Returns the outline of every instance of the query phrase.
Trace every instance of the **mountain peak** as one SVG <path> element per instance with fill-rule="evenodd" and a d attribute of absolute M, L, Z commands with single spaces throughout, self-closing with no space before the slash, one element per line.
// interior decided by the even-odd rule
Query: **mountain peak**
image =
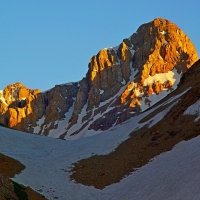
<path fill-rule="evenodd" d="M 4 109 L 0 110 L 1 117 L 0 121 L 6 122 L 10 119 L 17 119 L 20 112 L 23 119 L 19 123 L 15 123 L 15 128 L 29 132 L 48 135 L 49 134 L 54 137 L 69 138 L 79 135 L 84 135 L 87 130 L 97 131 L 98 130 L 106 130 L 129 119 L 140 112 L 145 111 L 167 95 L 176 88 L 182 76 L 198 58 L 197 52 L 193 44 L 184 32 L 176 25 L 168 20 L 161 18 L 157 18 L 152 21 L 144 24 L 139 27 L 137 31 L 128 38 L 124 39 L 119 45 L 113 48 L 106 48 L 99 51 L 98 54 L 93 56 L 90 60 L 86 77 L 74 85 L 61 85 L 39 95 L 39 91 L 34 92 L 24 87 L 21 83 L 17 83 L 8 87 L 7 97 L 4 94 L 5 102 L 10 103 L 9 98 L 16 95 L 23 87 L 26 94 L 31 94 L 31 100 L 26 102 L 23 108 L 16 107 L 12 106 L 12 110 L 8 104 L 7 109 L 12 111 L 7 112 L 4 104 Z M 10 89 L 14 86 L 15 90 Z M 15 113 L 13 118 L 12 113 Z"/>

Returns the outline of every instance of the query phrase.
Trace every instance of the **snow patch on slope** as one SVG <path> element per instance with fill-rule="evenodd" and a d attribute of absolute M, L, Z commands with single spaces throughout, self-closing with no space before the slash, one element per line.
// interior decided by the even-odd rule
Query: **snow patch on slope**
<path fill-rule="evenodd" d="M 68 138 L 68 136 L 69 136 L 80 129 L 81 128 L 83 124 L 82 123 L 83 118 L 87 113 L 87 102 L 82 109 L 80 115 L 79 113 L 77 123 L 70 127 L 67 131 L 67 137 L 66 138 Z"/>
<path fill-rule="evenodd" d="M 43 125 L 45 120 L 45 116 L 41 116 L 43 117 L 39 119 L 36 123 L 37 124 L 36 127 L 33 127 L 34 130 L 33 131 L 34 134 L 39 134 L 39 133 L 41 130 L 42 125 Z"/>
<path fill-rule="evenodd" d="M 69 111 L 65 114 L 65 118 L 62 120 L 57 120 L 54 125 L 58 126 L 56 127 L 58 128 L 52 129 L 50 130 L 48 135 L 49 137 L 58 138 L 63 134 L 66 132 L 66 128 L 72 115 L 74 106 L 73 106 L 71 107 L 70 107 Z"/>
<path fill-rule="evenodd" d="M 188 89 L 179 94 L 176 95 L 167 100 L 163 103 L 162 104 L 158 104 L 156 107 L 152 108 L 148 111 L 144 112 L 147 115 L 152 112 L 161 107 L 164 106 L 168 105 L 165 109 L 160 112 L 146 122 L 142 123 L 142 126 L 140 126 L 137 128 L 142 128 L 143 126 L 148 125 L 148 127 L 152 127 L 153 126 L 157 123 L 164 118 L 169 111 L 179 102 L 181 96 L 182 96 L 191 88 L 188 88 Z"/>
<path fill-rule="evenodd" d="M 183 115 L 192 115 L 196 116 L 195 122 L 197 122 L 200 118 L 200 100 L 197 101 L 192 105 L 187 108 L 184 112 Z"/>
<path fill-rule="evenodd" d="M 169 71 L 166 73 L 160 73 L 153 75 L 155 76 L 150 76 L 144 80 L 144 86 L 154 85 L 152 84 L 159 81 L 162 85 L 163 84 L 169 80 L 169 82 L 170 80 L 172 84 L 174 84 L 176 80 L 174 71 Z"/>
<path fill-rule="evenodd" d="M 166 31 L 162 30 L 164 31 L 160 32 L 163 36 L 164 35 L 166 34 Z"/>
<path fill-rule="evenodd" d="M 142 98 L 141 103 L 141 107 L 140 105 L 141 111 L 144 111 L 158 102 L 165 97 L 170 93 L 170 90 L 164 90 L 162 91 L 158 94 L 155 94 L 155 93 L 145 98 Z"/>
<path fill-rule="evenodd" d="M 175 68 L 167 73 L 165 73 L 157 74 L 153 76 L 149 76 L 144 82 L 144 86 L 152 85 L 154 83 L 158 81 L 163 84 L 164 83 L 169 80 L 170 80 L 173 85 L 172 88 L 172 90 L 175 90 L 177 88 L 179 81 L 180 83 L 181 74 L 179 74 Z M 141 110 L 144 111 L 158 102 L 165 97 L 171 92 L 170 89 L 164 89 L 164 90 L 159 93 L 160 94 L 155 94 L 155 93 L 145 98 L 142 98 L 141 103 Z"/>
<path fill-rule="evenodd" d="M 104 90 L 100 89 L 99 90 L 100 95 L 104 93 Z"/>

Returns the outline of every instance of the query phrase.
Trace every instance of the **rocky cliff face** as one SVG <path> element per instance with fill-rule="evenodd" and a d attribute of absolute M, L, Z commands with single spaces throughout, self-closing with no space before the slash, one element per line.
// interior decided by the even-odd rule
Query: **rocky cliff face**
<path fill-rule="evenodd" d="M 156 19 L 153 21 L 143 25 L 128 39 L 124 39 L 120 45 L 114 48 L 103 49 L 96 55 L 91 58 L 89 65 L 89 69 L 85 79 L 80 83 L 80 87 L 74 109 L 73 118 L 70 125 L 74 124 L 74 129 L 76 125 L 76 132 L 84 131 L 88 129 L 99 130 L 105 130 L 128 119 L 132 116 L 150 107 L 176 88 L 181 76 L 198 58 L 197 53 L 194 46 L 188 37 L 184 34 L 182 30 L 168 20 L 162 19 Z M 77 131 L 77 121 L 82 122 L 83 125 Z M 65 134 L 72 134 L 71 127 L 71 125 Z"/>
<path fill-rule="evenodd" d="M 14 83 L 16 84 L 9 85 L 2 91 L 0 93 L 0 100 L 1 104 L 0 109 L 0 122 L 5 125 L 7 125 L 12 128 L 13 127 L 15 127 L 22 122 L 25 118 L 33 113 L 34 113 L 36 119 L 38 117 L 40 108 L 38 107 L 37 109 L 36 101 L 37 101 L 41 102 L 38 104 L 42 104 L 40 96 L 40 91 L 38 90 L 32 90 L 26 87 L 20 83 Z M 26 123 L 25 126 L 27 125 Z"/>
<path fill-rule="evenodd" d="M 114 48 L 103 49 L 96 55 L 91 58 L 88 71 L 85 77 L 78 83 L 74 83 L 70 85 L 59 85 L 47 92 L 42 93 L 37 90 L 31 90 L 19 84 L 15 84 L 7 87 L 0 95 L 1 102 L 0 107 L 1 119 L 1 123 L 20 130 L 57 137 L 66 138 L 79 137 L 89 130 L 102 131 L 112 127 L 147 109 L 167 95 L 176 88 L 182 75 L 198 58 L 197 53 L 193 44 L 183 31 L 170 21 L 159 18 L 139 27 L 137 31 L 131 37 L 124 39 L 120 45 Z"/>
<path fill-rule="evenodd" d="M 45 92 L 41 92 L 38 90 L 33 90 L 29 89 L 21 83 L 16 83 L 6 87 L 3 91 L 0 92 L 0 123 L 9 127 L 24 131 L 33 133 L 38 134 L 48 135 L 50 130 L 58 127 L 58 123 L 64 119 L 66 119 L 66 113 L 68 113 L 73 106 L 75 101 L 78 89 L 78 83 L 73 83 L 60 85 L 56 85 L 55 87 L 50 90 Z"/>
<path fill-rule="evenodd" d="M 11 199 L 16 200 L 18 199 L 17 195 L 15 193 L 14 187 L 12 181 L 8 179 L 8 178 L 1 175 L 0 176 L 0 199 L 3 200 Z"/>

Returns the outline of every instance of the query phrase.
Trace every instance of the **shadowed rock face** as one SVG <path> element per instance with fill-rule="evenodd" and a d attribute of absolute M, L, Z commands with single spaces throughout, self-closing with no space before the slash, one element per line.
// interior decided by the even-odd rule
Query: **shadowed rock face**
<path fill-rule="evenodd" d="M 101 130 L 105 130 L 128 119 L 138 113 L 147 109 L 175 89 L 182 75 L 198 58 L 196 50 L 193 44 L 180 28 L 168 20 L 158 18 L 150 22 L 142 25 L 138 29 L 131 37 L 124 39 L 118 47 L 103 49 L 96 55 L 91 58 L 86 76 L 78 83 L 74 83 L 70 85 L 59 85 L 47 92 L 41 93 L 37 90 L 31 90 L 16 84 L 10 86 L 15 88 L 13 91 L 6 88 L 1 95 L 0 111 L 1 115 L 1 123 L 20 130 L 42 134 L 65 138 L 78 134 L 82 135 L 87 129 Z M 17 98 L 15 98 L 17 92 Z"/>
<path fill-rule="evenodd" d="M 13 183 L 6 177 L 0 175 L 0 198 L 1 200 L 5 200 L 10 199 L 17 200 L 18 198 L 15 193 Z"/>

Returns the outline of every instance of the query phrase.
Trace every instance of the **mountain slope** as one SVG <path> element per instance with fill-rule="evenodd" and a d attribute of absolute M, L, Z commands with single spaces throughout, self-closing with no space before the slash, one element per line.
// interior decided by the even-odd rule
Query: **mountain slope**
<path fill-rule="evenodd" d="M 37 134 L 45 135 L 67 139 L 78 138 L 87 133 L 89 129 L 91 133 L 105 131 L 127 120 L 152 106 L 176 88 L 182 75 L 198 58 L 194 45 L 181 29 L 171 22 L 165 19 L 157 18 L 151 22 L 144 24 L 138 28 L 137 32 L 130 37 L 124 40 L 119 46 L 102 50 L 96 55 L 91 58 L 88 71 L 85 77 L 78 83 L 73 83 L 56 86 L 50 90 L 42 93 L 38 90 L 31 90 L 19 83 L 7 86 L 0 94 L 0 122 L 5 125 L 16 129 Z"/>
<path fill-rule="evenodd" d="M 38 90 L 32 90 L 19 83 L 7 86 L 0 94 L 0 123 L 13 128 L 37 134 L 68 139 L 79 138 L 78 140 L 56 140 L 52 138 L 35 135 L 0 127 L 0 152 L 17 160 L 25 166 L 24 170 L 15 176 L 14 180 L 43 194 L 48 199 L 71 200 L 86 200 L 95 199 L 114 200 L 118 199 L 129 200 L 152 200 L 156 199 L 171 200 L 177 200 L 182 199 L 187 200 L 200 198 L 199 186 L 200 182 L 200 173 L 199 169 L 200 159 L 200 140 L 199 136 L 200 130 L 199 122 L 200 118 L 200 60 L 193 64 L 197 59 L 197 54 L 195 48 L 189 39 L 177 26 L 165 19 L 156 19 L 151 22 L 143 25 L 129 38 L 124 40 L 118 47 L 101 50 L 98 54 L 91 59 L 86 77 L 78 83 L 58 85 L 48 91 L 42 92 Z M 0 179 L 4 181 L 4 177 Z"/>
<path fill-rule="evenodd" d="M 200 198 L 199 188 L 200 180 L 199 163 L 200 165 L 200 144 L 199 131 L 199 127 L 198 123 L 199 117 L 200 84 L 199 80 L 200 74 L 200 61 L 198 61 L 184 74 L 177 89 L 169 95 L 149 109 L 133 117 L 127 121 L 105 132 L 105 134 L 98 134 L 91 137 L 83 137 L 78 140 L 66 141 L 32 135 L 0 127 L 0 151 L 6 155 L 13 157 L 25 165 L 25 170 L 20 174 L 15 177 L 15 180 L 31 187 L 36 190 L 40 190 L 48 199 L 73 200 L 99 199 L 110 200 L 122 199 L 127 200 L 131 199 L 136 200 L 140 199 L 145 200 L 163 199 L 164 200 L 176 200 L 181 199 L 188 200 Z M 121 165 L 126 170 L 121 173 L 116 182 L 115 173 Z M 74 162 L 77 173 L 81 172 L 79 178 L 73 176 Z M 101 163 L 101 159 L 106 157 L 106 162 Z M 104 185 L 98 186 L 100 180 Z M 94 161 L 94 159 L 100 164 L 98 166 Z M 109 182 L 104 181 L 105 176 Z M 89 165 L 91 172 L 87 170 Z M 85 172 L 89 172 L 89 177 Z M 75 177 L 75 181 L 70 179 Z M 94 175 L 96 170 L 97 176 Z"/>
<path fill-rule="evenodd" d="M 200 76 L 200 59 L 185 73 L 178 88 L 167 97 L 157 104 L 153 111 L 147 114 L 139 123 L 144 125 L 139 130 L 135 130 L 131 135 L 130 138 L 121 144 L 110 154 L 103 156 L 95 156 L 82 160 L 75 164 L 73 171 L 72 178 L 81 183 L 88 185 L 92 185 L 98 188 L 103 188 L 108 185 L 112 184 L 121 180 L 125 176 L 129 175 L 129 174 L 147 163 L 156 156 L 166 151 L 170 150 L 178 143 L 184 140 L 188 140 L 197 136 L 200 134 L 200 128 L 199 124 L 200 116 L 200 84 L 199 80 Z M 165 113 L 163 117 L 163 112 Z"/>

